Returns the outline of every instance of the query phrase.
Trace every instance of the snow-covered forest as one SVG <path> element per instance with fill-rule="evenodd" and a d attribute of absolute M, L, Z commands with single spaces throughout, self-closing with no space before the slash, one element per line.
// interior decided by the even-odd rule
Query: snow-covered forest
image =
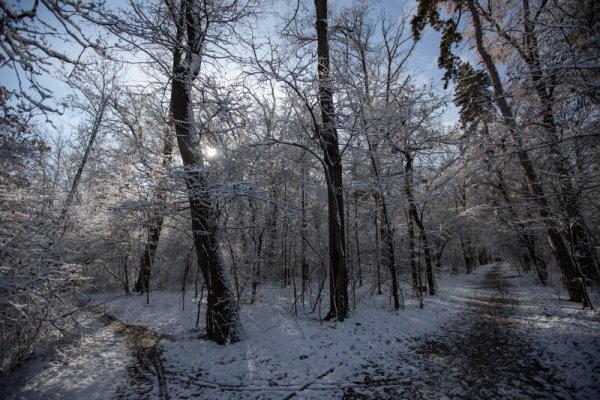
<path fill-rule="evenodd" d="M 600 397 L 600 259 L 600 2 L 592 0 L 106 0 L 0 0 L 0 397 L 10 399 L 155 399 L 218 398 L 435 399 L 512 398 L 587 399 Z"/>

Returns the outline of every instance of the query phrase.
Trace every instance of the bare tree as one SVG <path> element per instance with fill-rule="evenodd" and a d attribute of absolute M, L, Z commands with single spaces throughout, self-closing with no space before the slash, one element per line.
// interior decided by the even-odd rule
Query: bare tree
<path fill-rule="evenodd" d="M 319 89 L 318 95 L 320 104 L 321 124 L 317 128 L 317 135 L 324 153 L 324 164 L 328 193 L 329 243 L 330 278 L 330 309 L 325 319 L 336 319 L 343 321 L 348 315 L 349 308 L 348 291 L 348 284 L 345 249 L 344 207 L 342 175 L 342 161 L 339 147 L 334 104 L 329 51 L 327 0 L 315 0 Z"/>
<path fill-rule="evenodd" d="M 200 74 L 207 36 L 207 31 L 216 20 L 215 12 L 219 12 L 220 18 L 224 17 L 223 13 L 235 12 L 236 2 L 211 9 L 207 9 L 207 4 L 196 1 L 182 0 L 178 6 L 168 1 L 169 11 L 174 19 L 177 40 L 173 50 L 173 75 L 171 87 L 171 110 L 179 149 L 184 165 L 184 178 L 188 191 L 193 233 L 198 262 L 202 271 L 207 288 L 207 300 L 206 323 L 208 337 L 220 344 L 239 341 L 245 337 L 239 314 L 239 309 L 224 261 L 219 242 L 217 218 L 214 200 L 209 189 L 209 184 L 202 153 L 197 144 L 198 137 L 201 133 L 195 123 L 193 113 L 192 82 Z"/>
<path fill-rule="evenodd" d="M 220 245 L 219 227 L 217 210 L 206 161 L 201 145 L 210 134 L 205 125 L 197 122 L 196 115 L 198 107 L 194 97 L 198 86 L 202 94 L 212 91 L 209 86 L 198 85 L 199 80 L 207 84 L 208 79 L 198 79 L 209 57 L 208 49 L 225 52 L 226 36 L 224 32 L 250 13 L 248 7 L 236 1 L 205 2 L 197 0 L 183 0 L 177 1 L 165 0 L 139 4 L 132 0 L 129 5 L 130 11 L 124 15 L 130 19 L 105 11 L 94 17 L 133 49 L 146 55 L 160 71 L 170 79 L 170 113 L 179 150 L 183 163 L 181 175 L 185 182 L 191 215 L 191 223 L 198 264 L 206 283 L 208 303 L 206 313 L 207 336 L 218 343 L 224 344 L 242 340 L 244 335 L 239 313 L 239 309 Z M 217 107 L 217 112 L 222 114 L 226 112 L 223 105 Z M 157 25 L 157 18 L 169 23 Z M 172 58 L 169 63 L 164 61 L 167 54 Z M 131 24 L 132 18 L 138 24 Z M 218 106 L 220 100 L 215 100 Z"/>

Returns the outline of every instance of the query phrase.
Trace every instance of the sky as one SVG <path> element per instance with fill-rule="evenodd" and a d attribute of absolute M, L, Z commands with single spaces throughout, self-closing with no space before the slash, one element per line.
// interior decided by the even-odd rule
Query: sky
<path fill-rule="evenodd" d="M 418 82 L 425 83 L 431 82 L 443 92 L 441 78 L 443 74 L 437 65 L 439 34 L 428 27 L 421 40 L 418 44 L 408 64 L 413 76 Z M 51 73 L 43 74 L 38 80 L 54 94 L 53 103 L 60 102 L 63 97 L 68 94 L 68 87 L 56 71 L 51 69 Z M 392 17 L 398 16 L 405 10 L 416 10 L 416 0 L 380 0 L 372 2 L 375 7 L 379 7 Z M 75 57 L 80 53 L 80 47 L 70 45 L 59 38 L 49 40 L 51 48 Z M 16 88 L 15 72 L 4 67 L 0 71 L 0 85 L 13 89 Z M 67 112 L 63 115 L 50 116 L 55 124 L 70 126 L 77 120 L 77 115 Z M 458 121 L 458 111 L 451 103 L 442 116 L 442 123 L 447 124 Z M 124 80 L 139 83 L 142 75 L 138 69 L 132 68 Z M 57 23 L 42 6 L 39 11 L 39 17 L 50 24 Z M 330 8 L 335 9 L 350 4 L 352 0 L 330 0 Z M 283 6 L 295 7 L 295 0 L 283 0 Z M 21 7 L 26 8 L 34 0 L 28 1 L 19 1 Z M 92 28 L 83 26 L 84 33 L 94 35 Z M 122 2 L 122 0 L 113 0 L 108 3 L 114 6 Z M 71 67 L 67 66 L 65 73 L 69 74 Z M 93 53 L 89 49 L 86 54 Z M 450 92 L 446 90 L 447 94 L 451 96 Z M 13 0 L 9 4 L 17 1 Z"/>

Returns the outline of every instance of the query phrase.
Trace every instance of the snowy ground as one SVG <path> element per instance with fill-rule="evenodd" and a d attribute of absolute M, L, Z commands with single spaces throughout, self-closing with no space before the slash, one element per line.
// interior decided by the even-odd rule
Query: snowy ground
<path fill-rule="evenodd" d="M 117 388 L 126 385 L 128 377 L 128 368 L 132 360 L 121 337 L 115 334 L 111 326 L 106 326 L 98 320 L 88 325 L 87 332 L 83 339 L 59 349 L 51 356 L 42 357 L 33 361 L 25 371 L 8 376 L 9 382 L 0 382 L 0 398 L 7 399 L 105 399 L 113 397 Z M 1 393 L 4 389 L 8 393 Z"/>
<path fill-rule="evenodd" d="M 195 329 L 196 308 L 189 295 L 183 312 L 181 293 L 153 293 L 148 306 L 143 296 L 116 297 L 101 309 L 124 323 L 105 321 L 80 342 L 73 344 L 51 360 L 39 360 L 12 385 L 16 390 L 4 397 L 10 399 L 50 398 L 80 399 L 121 398 L 125 399 L 188 398 L 223 399 L 350 398 L 490 398 L 599 398 L 600 391 L 600 315 L 598 311 L 580 310 L 579 305 L 559 299 L 557 290 L 538 286 L 533 275 L 520 275 L 503 263 L 481 267 L 474 274 L 443 277 L 438 295 L 426 298 L 424 310 L 409 298 L 403 311 L 392 311 L 387 295 L 371 296 L 366 292 L 357 299 L 357 308 L 349 319 L 341 323 L 320 323 L 318 315 L 299 310 L 297 317 L 290 312 L 292 297 L 289 289 L 262 287 L 256 305 L 244 305 L 242 309 L 243 322 L 248 338 L 243 342 L 223 347 L 197 338 L 201 332 Z"/>

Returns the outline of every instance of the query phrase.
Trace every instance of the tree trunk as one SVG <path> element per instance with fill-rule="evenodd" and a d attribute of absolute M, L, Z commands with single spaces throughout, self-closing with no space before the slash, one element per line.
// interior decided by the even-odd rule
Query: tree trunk
<path fill-rule="evenodd" d="M 183 1 L 177 25 L 177 37 L 183 42 L 185 36 L 185 45 L 177 44 L 173 52 L 173 74 L 171 88 L 171 113 L 173 118 L 178 145 L 184 166 L 184 178 L 188 194 L 191 216 L 193 238 L 199 266 L 207 288 L 206 326 L 208 338 L 220 344 L 225 344 L 243 340 L 244 334 L 239 313 L 239 309 L 219 244 L 216 210 L 208 185 L 204 162 L 196 143 L 197 138 L 195 128 L 192 103 L 192 82 L 200 71 L 200 63 L 205 39 L 197 25 L 202 21 L 199 10 Z"/>
<path fill-rule="evenodd" d="M 408 224 L 407 223 L 409 245 L 410 261 L 410 266 L 412 277 L 413 288 L 418 293 L 419 299 L 422 297 L 422 288 L 421 275 L 416 263 L 417 256 L 415 246 L 416 239 L 415 237 L 414 226 L 416 221 L 415 217 L 419 218 L 414 202 L 414 196 L 412 190 L 413 156 L 407 150 L 404 153 L 406 164 L 405 162 L 404 175 L 404 189 L 409 209 L 407 214 Z"/>
<path fill-rule="evenodd" d="M 305 304 L 305 296 L 308 290 L 309 272 L 309 267 L 306 256 L 307 250 L 307 246 L 306 242 L 307 238 L 307 226 L 306 203 L 305 182 L 307 174 L 306 173 L 304 159 L 304 155 L 303 153 L 301 168 L 301 211 L 302 215 L 301 228 L 301 280 L 302 278 L 301 286 L 301 295 L 303 308 Z"/>
<path fill-rule="evenodd" d="M 206 320 L 207 338 L 221 344 L 233 343 L 244 339 L 244 333 L 241 323 L 238 306 L 233 288 L 231 284 L 218 239 L 216 217 L 212 199 L 206 189 L 205 176 L 197 172 L 189 171 L 185 179 L 189 195 L 189 200 L 192 219 L 192 230 L 199 265 L 207 287 L 207 299 Z"/>
<path fill-rule="evenodd" d="M 250 198 L 248 202 L 251 214 L 250 226 L 252 227 L 252 240 L 254 249 L 253 270 L 253 274 L 251 288 L 251 293 L 250 304 L 255 304 L 261 273 L 261 265 L 262 257 L 263 239 L 266 228 L 259 229 L 255 227 L 257 214 L 257 210 Z"/>
<path fill-rule="evenodd" d="M 354 210 L 354 236 L 356 249 L 357 267 L 357 274 L 359 287 L 362 287 L 363 283 L 362 264 L 360 246 L 359 236 L 358 219 L 358 198 L 359 196 L 357 192 L 355 195 Z"/>
<path fill-rule="evenodd" d="M 280 226 L 279 221 L 279 194 L 275 184 L 275 180 L 271 177 L 271 187 L 272 208 L 265 220 L 266 227 L 264 241 L 264 250 L 265 270 L 275 270 L 280 261 L 277 252 L 277 243 L 280 234 L 279 230 Z"/>
<path fill-rule="evenodd" d="M 387 262 L 386 262 L 391 278 L 391 288 L 393 301 L 395 310 L 398 310 L 401 306 L 399 298 L 399 289 L 397 271 L 396 267 L 393 231 L 388 213 L 386 204 L 382 196 L 380 200 L 383 221 L 382 222 L 383 236 L 385 244 L 385 254 Z"/>
<path fill-rule="evenodd" d="M 63 206 L 59 220 L 59 226 L 61 229 L 58 241 L 59 243 L 62 238 L 68 229 L 68 218 L 69 210 L 77 192 L 79 183 L 90 154 L 101 126 L 108 103 L 110 99 L 110 95 L 107 96 L 103 93 L 102 101 L 95 117 L 86 148 L 85 149 L 83 157 L 77 170 L 70 190 Z"/>
<path fill-rule="evenodd" d="M 322 125 L 317 127 L 317 132 L 324 154 L 324 167 L 328 191 L 329 248 L 330 270 L 330 308 L 325 320 L 335 319 L 342 321 L 348 316 L 349 308 L 347 269 L 346 265 L 343 199 L 342 169 L 341 156 L 339 150 L 338 135 L 336 125 L 336 118 L 333 100 L 333 91 L 330 74 L 330 63 L 328 33 L 328 23 L 327 0 L 314 0 L 316 15 L 317 49 L 318 61 L 319 99 Z"/>
<path fill-rule="evenodd" d="M 376 282 L 377 294 L 381 296 L 382 292 L 381 265 L 381 254 L 380 237 L 381 229 L 379 228 L 380 224 L 379 217 L 379 207 L 377 203 L 377 197 L 375 200 L 374 225 L 375 233 L 375 248 L 376 278 Z"/>
<path fill-rule="evenodd" d="M 423 307 L 421 278 L 419 270 L 416 262 L 417 256 L 415 247 L 415 242 L 414 221 L 412 216 L 409 212 L 407 216 L 408 221 L 407 226 L 407 231 L 409 246 L 409 262 L 411 273 L 413 290 L 419 301 L 419 305 L 421 308 Z"/>
<path fill-rule="evenodd" d="M 427 236 L 424 225 L 421 218 L 419 217 L 416 206 L 412 203 L 410 208 L 410 212 L 412 215 L 414 220 L 420 231 L 421 239 L 422 240 L 426 266 L 426 275 L 429 292 L 429 295 L 435 295 L 436 291 L 435 280 L 433 269 L 432 260 L 429 244 Z"/>
<path fill-rule="evenodd" d="M 390 273 L 392 294 L 395 310 L 400 309 L 398 278 L 397 275 L 394 240 L 394 234 L 391 221 L 387 209 L 386 199 L 382 193 L 383 191 L 381 183 L 381 175 L 378 161 L 376 157 L 378 147 L 376 143 L 372 143 L 367 133 L 366 136 L 371 164 L 372 171 L 378 183 L 378 187 L 373 193 L 375 201 L 376 213 L 381 212 L 381 220 L 379 224 L 381 237 L 384 243 L 382 253 L 386 267 Z M 379 294 L 381 294 L 381 286 L 378 278 L 378 286 Z M 363 120 L 363 129 L 367 129 L 366 121 Z M 377 249 L 378 253 L 380 249 L 378 245 Z"/>
<path fill-rule="evenodd" d="M 433 271 L 431 252 L 424 225 L 415 204 L 412 189 L 413 156 L 409 153 L 405 152 L 406 161 L 405 170 L 405 175 L 408 179 L 405 178 L 405 192 L 407 196 L 407 200 L 409 203 L 409 215 L 420 230 L 420 235 L 423 245 L 426 267 L 426 277 L 430 295 L 435 295 L 436 288 L 435 287 L 435 279 Z M 413 241 L 414 239 L 414 228 L 413 230 Z"/>
<path fill-rule="evenodd" d="M 135 291 L 140 293 L 140 295 L 149 291 L 149 285 L 151 273 L 151 268 L 154 262 L 156 252 L 162 227 L 164 217 L 161 215 L 154 217 L 148 229 L 147 240 L 140 262 L 140 267 L 138 277 L 135 286 Z"/>

